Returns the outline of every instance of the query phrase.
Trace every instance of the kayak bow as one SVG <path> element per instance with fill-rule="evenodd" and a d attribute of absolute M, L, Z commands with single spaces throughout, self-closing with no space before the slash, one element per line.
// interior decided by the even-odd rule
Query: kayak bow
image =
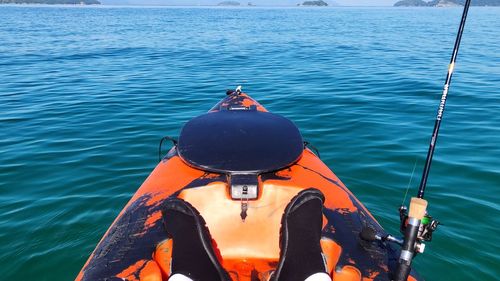
<path fill-rule="evenodd" d="M 319 190 L 325 195 L 321 245 L 329 273 L 334 280 L 391 280 L 398 263 L 399 251 L 396 240 L 370 241 L 360 238 L 361 231 L 368 228 L 385 237 L 389 236 L 364 206 L 346 187 L 332 171 L 306 146 L 297 127 L 286 118 L 269 112 L 261 105 L 246 94 L 238 90 L 228 92 L 227 96 L 206 114 L 195 118 L 185 124 L 175 145 L 160 162 L 112 224 L 82 269 L 76 280 L 165 280 L 169 277 L 173 242 L 166 233 L 162 221 L 162 206 L 168 198 L 181 198 L 196 208 L 205 220 L 218 249 L 220 262 L 233 280 L 266 280 L 277 266 L 280 254 L 279 237 L 281 218 L 288 203 L 296 195 L 305 189 L 314 188 Z M 408 280 L 423 280 L 412 270 Z"/>

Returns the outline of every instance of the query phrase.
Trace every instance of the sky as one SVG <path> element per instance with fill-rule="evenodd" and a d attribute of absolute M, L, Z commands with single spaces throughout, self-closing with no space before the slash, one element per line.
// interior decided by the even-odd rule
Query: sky
<path fill-rule="evenodd" d="M 116 5 L 188 5 L 214 5 L 224 0 L 100 0 L 103 4 Z M 334 2 L 344 6 L 391 6 L 398 0 L 329 0 L 325 1 L 330 3 Z M 251 2 L 256 5 L 263 6 L 279 6 L 283 5 L 294 6 L 298 3 L 305 1 L 303 0 L 235 0 L 245 5 L 247 2 Z"/>

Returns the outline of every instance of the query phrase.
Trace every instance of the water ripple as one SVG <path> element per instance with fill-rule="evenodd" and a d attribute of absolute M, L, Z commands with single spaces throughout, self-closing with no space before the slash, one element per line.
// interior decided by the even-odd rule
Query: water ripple
<path fill-rule="evenodd" d="M 397 209 L 408 186 L 415 161 L 418 165 L 411 184 L 412 194 L 417 187 L 461 9 L 334 8 L 330 9 L 269 8 L 246 9 L 168 8 L 128 8 L 10 7 L 0 6 L 0 98 L 3 107 L 0 113 L 0 246 L 1 280 L 70 280 L 75 276 L 104 232 L 156 164 L 158 140 L 164 135 L 177 136 L 182 124 L 191 118 L 205 112 L 223 96 L 226 89 L 243 83 L 244 89 L 273 112 L 285 115 L 298 125 L 305 138 L 319 148 L 325 161 L 390 232 L 397 233 L 398 221 Z M 500 81 L 499 8 L 473 8 L 470 14 L 430 177 L 427 196 L 431 203 L 430 212 L 444 223 L 423 257 L 416 259 L 417 269 L 429 280 L 495 280 L 500 273 L 498 244 L 500 165 L 500 95 L 497 88 Z M 448 272 L 436 277 L 435 272 Z"/>

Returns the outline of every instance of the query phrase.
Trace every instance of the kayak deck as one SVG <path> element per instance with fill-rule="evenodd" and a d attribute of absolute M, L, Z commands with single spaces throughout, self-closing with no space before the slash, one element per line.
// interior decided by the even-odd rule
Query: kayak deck
<path fill-rule="evenodd" d="M 199 168 L 182 158 L 174 147 L 148 177 L 108 230 L 75 280 L 100 280 L 113 277 L 129 280 L 167 280 L 170 273 L 172 242 L 164 229 L 161 212 L 164 201 L 170 197 L 181 198 L 193 205 L 204 218 L 220 254 L 220 261 L 234 280 L 249 281 L 266 280 L 277 265 L 280 253 L 279 240 L 281 221 L 285 208 L 292 198 L 303 189 L 315 188 L 321 191 L 325 197 L 321 246 L 325 255 L 329 273 L 336 280 L 390 280 L 390 274 L 397 262 L 398 252 L 388 243 L 369 243 L 361 240 L 358 235 L 363 227 L 370 226 L 382 233 L 386 233 L 375 219 L 326 165 L 309 149 L 302 147 L 299 159 L 275 171 L 260 171 L 255 174 L 258 193 L 256 199 L 244 201 L 247 206 L 246 217 L 242 219 L 242 200 L 235 200 L 231 193 L 231 175 L 220 171 L 209 171 Z M 243 93 L 237 95 L 233 93 L 211 110 L 211 115 L 225 107 L 252 107 L 261 112 L 265 112 L 265 108 Z M 413 271 L 408 280 L 421 280 Z"/>

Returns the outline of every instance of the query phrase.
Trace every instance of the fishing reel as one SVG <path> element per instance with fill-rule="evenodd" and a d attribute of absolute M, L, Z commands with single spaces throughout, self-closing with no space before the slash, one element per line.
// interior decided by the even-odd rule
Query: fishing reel
<path fill-rule="evenodd" d="M 421 222 L 418 233 L 417 239 L 419 242 L 426 241 L 431 242 L 433 233 L 435 231 L 440 223 L 439 221 L 433 218 L 433 217 L 426 213 Z M 408 210 L 406 206 L 402 205 L 399 209 L 400 221 L 400 231 L 403 235 L 405 234 L 408 222 Z M 422 251 L 423 253 L 423 248 Z"/>

